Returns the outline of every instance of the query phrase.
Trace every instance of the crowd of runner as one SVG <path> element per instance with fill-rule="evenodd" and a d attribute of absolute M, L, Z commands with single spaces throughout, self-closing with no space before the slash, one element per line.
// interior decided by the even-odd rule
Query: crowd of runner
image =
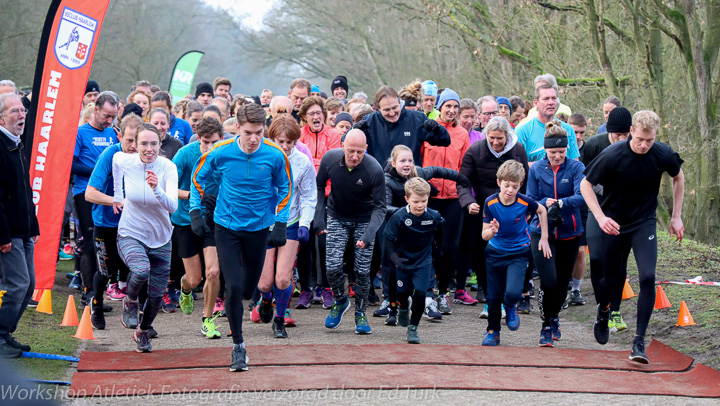
<path fill-rule="evenodd" d="M 534 98 L 483 96 L 475 101 L 430 80 L 413 82 L 399 90 L 383 85 L 371 100 L 361 91 L 350 97 L 348 81 L 343 75 L 333 79 L 330 97 L 304 79 L 292 80 L 287 97 L 264 90 L 259 97 L 231 95 L 231 82 L 224 78 L 198 84 L 195 93 L 179 100 L 147 81 L 136 82 L 126 100 L 88 81 L 72 164 L 72 211 L 76 225 L 76 270 L 71 286 L 81 288 L 94 328 L 104 330 L 111 307 L 103 300 L 123 300 L 121 324 L 132 331 L 139 353 L 152 351 L 151 339 L 159 335 L 152 325 L 159 312 L 195 313 L 196 292 L 202 292 L 201 318 L 190 320 L 207 339 L 222 338 L 215 319 L 227 316 L 233 343 L 231 371 L 248 370 L 243 334 L 243 313 L 250 310 L 252 323 L 271 323 L 274 338 L 288 338 L 286 327 L 296 325 L 290 309 L 301 311 L 315 305 L 328 310 L 324 327 L 338 329 L 354 298 L 355 334 L 371 334 L 367 306 L 377 307 L 371 315 L 385 318 L 385 325 L 406 327 L 407 343 L 420 343 L 418 328 L 423 317 L 433 323 L 452 316 L 452 307 L 483 304 L 477 314 L 488 321 L 483 346 L 499 346 L 502 318 L 510 332 L 519 329 L 519 313 L 532 313 L 531 299 L 536 297 L 542 322 L 538 345 L 551 348 L 562 338 L 558 314 L 569 305 L 585 305 L 580 289 L 589 250 L 591 279 L 598 307 L 593 335 L 603 345 L 612 331 L 627 329 L 619 309 L 630 249 L 635 253 L 640 279 L 637 326 L 630 359 L 647 364 L 643 340 L 653 307 L 657 248 L 655 211 L 662 173 L 671 175 L 674 201 L 669 230 L 681 241 L 684 231 L 681 217 L 684 181 L 680 157 L 668 145 L 655 141 L 660 118 L 648 109 L 631 114 L 614 95 L 604 101 L 605 122 L 594 137 L 585 137 L 589 120 L 560 103 L 556 78 L 547 74 L 535 78 Z M 5 105 L 21 98 L 9 92 L 0 96 L 0 126 L 9 138 Z M 0 333 L 9 344 L 14 326 L 1 326 Z M 540 276 L 537 294 L 533 275 Z"/>

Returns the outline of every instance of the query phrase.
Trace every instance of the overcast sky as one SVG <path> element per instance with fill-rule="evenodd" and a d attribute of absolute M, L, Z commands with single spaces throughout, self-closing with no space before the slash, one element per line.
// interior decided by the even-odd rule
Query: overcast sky
<path fill-rule="evenodd" d="M 270 9 L 275 2 L 275 0 L 203 0 L 207 3 L 227 10 L 235 16 L 239 16 L 244 24 L 255 29 L 260 29 L 262 26 L 262 20 L 265 15 Z"/>

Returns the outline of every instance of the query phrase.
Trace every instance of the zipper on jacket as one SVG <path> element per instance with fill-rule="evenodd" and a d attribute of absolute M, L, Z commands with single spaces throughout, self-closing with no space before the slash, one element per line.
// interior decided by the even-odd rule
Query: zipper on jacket
<path fill-rule="evenodd" d="M 16 145 L 16 150 L 18 150 L 20 159 L 23 178 L 24 180 L 24 174 L 26 173 L 24 167 L 23 150 Z M 28 187 L 29 183 L 23 181 L 24 191 L 24 196 L 26 203 L 26 207 L 31 208 L 30 203 L 27 198 L 28 194 Z M 30 234 L 32 234 L 32 215 L 30 210 L 35 211 L 33 206 L 28 212 L 28 222 Z"/>
<path fill-rule="evenodd" d="M 551 166 L 551 170 L 553 170 L 554 176 L 554 188 L 555 198 L 556 202 L 558 200 L 557 185 L 557 172 L 559 169 L 559 165 L 556 169 L 552 169 L 552 167 Z M 555 233 L 555 239 L 559 238 L 558 237 L 558 231 L 556 226 Z"/>
<path fill-rule="evenodd" d="M 147 205 L 146 200 L 145 188 L 144 187 L 142 188 L 143 192 L 143 201 L 145 206 Z M 144 167 L 143 176 L 146 176 L 147 168 L 147 164 L 145 163 L 143 163 Z"/>

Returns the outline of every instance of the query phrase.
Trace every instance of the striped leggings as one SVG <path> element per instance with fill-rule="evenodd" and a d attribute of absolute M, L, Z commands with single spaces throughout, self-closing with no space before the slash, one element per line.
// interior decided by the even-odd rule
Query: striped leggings
<path fill-rule="evenodd" d="M 354 270 L 356 274 L 355 285 L 355 312 L 365 312 L 367 304 L 370 286 L 370 268 L 373 249 L 372 243 L 363 250 L 354 245 L 361 238 L 368 226 L 367 222 L 360 223 L 340 221 L 328 215 L 327 228 L 327 250 L 326 259 L 328 280 L 333 292 L 336 301 L 345 299 L 343 264 L 344 253 L 349 239 L 354 247 Z"/>
<path fill-rule="evenodd" d="M 130 270 L 130 276 L 127 288 L 127 294 L 130 300 L 136 301 L 143 285 L 147 282 L 148 286 L 148 299 L 145 303 L 143 316 L 140 328 L 144 330 L 151 325 L 160 308 L 162 299 L 167 285 L 170 271 L 171 249 L 171 241 L 158 248 L 151 248 L 136 239 L 118 235 L 117 241 L 118 250 L 121 257 Z"/>

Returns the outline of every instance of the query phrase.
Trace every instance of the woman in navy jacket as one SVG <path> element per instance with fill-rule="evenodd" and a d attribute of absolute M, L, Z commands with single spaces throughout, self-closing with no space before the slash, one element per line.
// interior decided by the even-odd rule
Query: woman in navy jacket
<path fill-rule="evenodd" d="M 541 289 L 538 299 L 543 324 L 539 346 L 554 347 L 554 340 L 561 340 L 558 315 L 566 296 L 566 291 L 573 269 L 583 228 L 579 210 L 585 203 L 580 191 L 580 184 L 583 178 L 584 165 L 580 162 L 566 157 L 568 143 L 567 133 L 561 126 L 559 121 L 554 120 L 546 124 L 545 143 L 546 158 L 531 165 L 528 177 L 527 195 L 548 208 L 549 243 L 552 254 L 552 258 L 545 258 L 539 248 L 540 232 L 537 215 L 530 224 L 533 257 L 540 277 Z"/>

